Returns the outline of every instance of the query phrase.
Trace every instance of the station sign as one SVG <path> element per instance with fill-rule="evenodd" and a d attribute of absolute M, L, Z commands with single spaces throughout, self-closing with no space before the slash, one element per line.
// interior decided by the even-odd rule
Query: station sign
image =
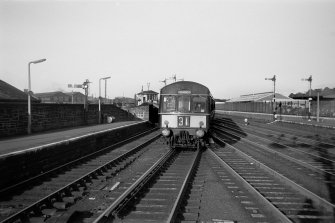
<path fill-rule="evenodd" d="M 191 94 L 191 91 L 189 90 L 180 90 L 179 89 L 178 94 Z"/>

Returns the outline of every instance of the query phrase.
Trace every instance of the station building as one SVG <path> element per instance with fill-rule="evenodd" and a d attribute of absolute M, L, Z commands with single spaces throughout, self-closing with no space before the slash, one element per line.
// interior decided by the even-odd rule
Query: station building
<path fill-rule="evenodd" d="M 302 110 L 305 114 L 307 108 L 308 108 L 309 104 L 308 100 L 298 99 L 294 99 L 283 95 L 279 93 L 275 93 L 275 103 L 274 100 L 274 92 L 266 92 L 262 93 L 259 93 L 243 95 L 237 98 L 233 98 L 229 100 L 223 104 L 216 104 L 217 109 L 222 109 L 228 111 L 254 112 L 259 113 L 273 113 L 275 110 L 277 113 L 290 114 L 301 114 Z"/>
<path fill-rule="evenodd" d="M 242 95 L 239 97 L 228 100 L 228 102 L 273 102 L 274 96 L 273 92 L 266 92 L 262 93 L 258 93 L 252 94 Z M 290 101 L 295 100 L 289 97 L 283 95 L 279 93 L 275 93 L 275 101 L 278 102 L 286 102 Z M 297 100 L 304 103 L 307 100 Z"/>
<path fill-rule="evenodd" d="M 140 93 L 136 94 L 135 99 L 137 104 L 136 105 L 138 106 L 144 103 L 154 104 L 158 104 L 158 93 L 154 91 L 151 90 L 143 91 L 143 88 L 142 91 Z"/>
<path fill-rule="evenodd" d="M 135 106 L 131 107 L 128 108 L 128 111 L 132 114 L 138 118 L 145 120 L 150 121 L 154 123 L 158 122 L 158 93 L 154 91 L 148 89 L 147 91 L 143 91 L 143 87 L 142 86 L 142 91 L 136 94 L 135 95 Z"/>

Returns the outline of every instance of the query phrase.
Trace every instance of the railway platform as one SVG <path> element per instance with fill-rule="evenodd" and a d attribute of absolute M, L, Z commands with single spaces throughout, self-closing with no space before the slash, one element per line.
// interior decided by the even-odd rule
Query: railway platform
<path fill-rule="evenodd" d="M 32 134 L 28 136 L 24 136 L 12 137 L 8 139 L 0 139 L 0 157 L 8 155 L 13 155 L 43 148 L 53 146 L 64 143 L 68 143 L 71 141 L 95 135 L 100 133 L 107 132 L 118 129 L 128 127 L 145 121 L 124 121 L 122 122 L 118 122 L 107 124 L 96 125 L 90 126 L 80 127 L 72 129 L 52 131 L 49 131 L 45 133 L 40 133 Z"/>
<path fill-rule="evenodd" d="M 154 127 L 146 121 L 127 121 L 125 122 L 118 122 L 84 127 L 66 130 L 54 131 L 42 134 L 41 133 L 0 140 L 0 179 L 2 179 L 0 183 L 0 189 L 19 183 L 29 178 L 48 171 L 59 166 L 70 162 L 79 158 L 98 151 L 109 146 L 119 143 L 142 132 L 146 132 Z"/>

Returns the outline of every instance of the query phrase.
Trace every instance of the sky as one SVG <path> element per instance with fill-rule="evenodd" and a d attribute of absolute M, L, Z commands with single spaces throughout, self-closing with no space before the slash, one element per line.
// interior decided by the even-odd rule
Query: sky
<path fill-rule="evenodd" d="M 68 84 L 82 84 L 87 78 L 90 82 L 90 95 L 99 96 L 99 78 L 110 77 L 107 81 L 107 98 L 113 98 L 119 96 L 132 97 L 142 89 L 159 92 L 164 85 L 163 80 L 168 79 L 166 83 L 172 83 L 174 74 L 179 79 L 198 82 L 208 87 L 215 98 L 226 99 L 237 97 L 241 95 L 273 91 L 273 82 L 265 79 L 276 75 L 276 91 L 287 96 L 291 93 L 306 92 L 309 88 L 309 83 L 301 80 L 312 75 L 312 88 L 335 88 L 335 0 L 142 0 L 94 0 L 79 1 L 51 0 L 47 1 L 31 0 L 0 0 L 0 79 L 22 90 L 28 88 L 28 62 L 46 57 L 46 62 L 31 65 L 31 90 L 36 93 L 58 91 L 69 92 Z M 104 81 L 101 81 L 101 94 L 104 95 Z M 83 93 L 83 89 L 74 89 Z"/>

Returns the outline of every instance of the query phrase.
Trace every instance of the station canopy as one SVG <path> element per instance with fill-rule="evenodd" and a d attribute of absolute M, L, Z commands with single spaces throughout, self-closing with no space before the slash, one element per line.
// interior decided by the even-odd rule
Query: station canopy
<path fill-rule="evenodd" d="M 241 96 L 237 98 L 233 98 L 226 102 L 272 102 L 273 100 L 273 92 L 265 92 L 263 93 L 258 93 L 245 95 L 241 95 Z M 299 101 L 283 95 L 279 93 L 276 93 L 275 96 L 276 102 L 295 101 Z M 298 100 L 301 101 L 301 102 L 306 100 Z"/>

